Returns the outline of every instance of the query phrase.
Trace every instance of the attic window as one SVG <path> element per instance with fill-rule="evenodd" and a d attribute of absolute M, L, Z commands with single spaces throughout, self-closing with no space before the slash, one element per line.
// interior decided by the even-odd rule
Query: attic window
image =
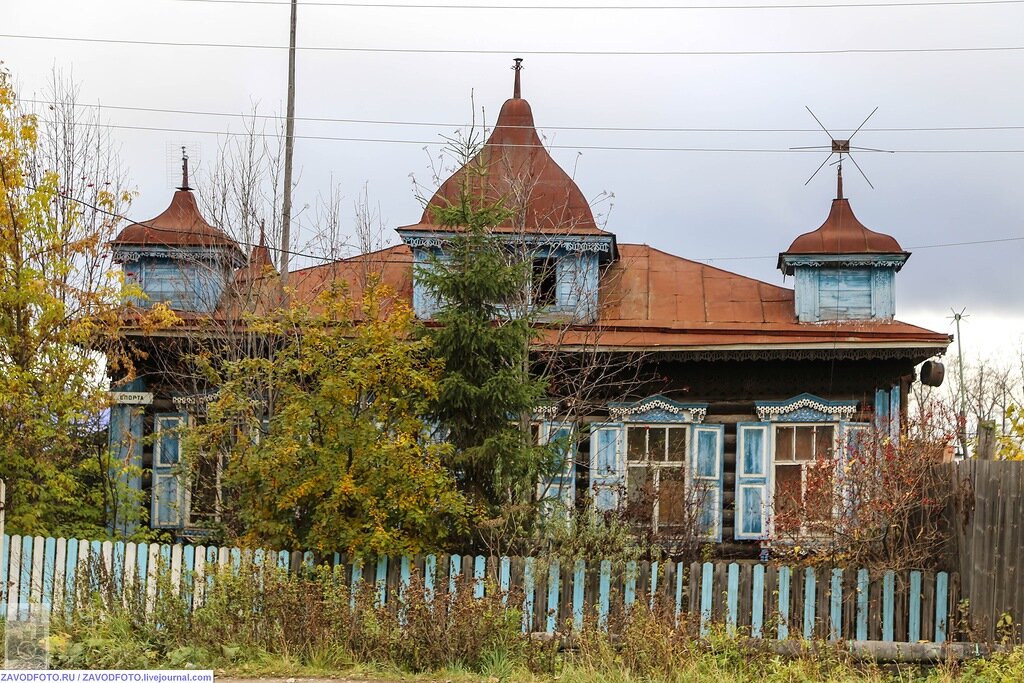
<path fill-rule="evenodd" d="M 556 303 L 557 285 L 557 273 L 554 261 L 549 258 L 534 258 L 532 268 L 532 301 L 535 306 L 551 306 Z"/>

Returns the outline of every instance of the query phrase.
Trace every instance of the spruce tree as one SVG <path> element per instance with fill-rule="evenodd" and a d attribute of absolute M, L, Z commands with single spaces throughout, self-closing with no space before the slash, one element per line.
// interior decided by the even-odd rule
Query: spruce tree
<path fill-rule="evenodd" d="M 530 297 L 533 258 L 519 237 L 494 230 L 512 215 L 501 203 L 490 203 L 464 188 L 457 202 L 434 208 L 435 221 L 453 233 L 441 254 L 417 271 L 417 279 L 438 302 L 438 310 L 428 331 L 436 356 L 443 361 L 445 369 L 432 416 L 455 449 L 448 463 L 464 491 L 486 511 L 494 526 L 521 533 L 535 520 L 537 482 L 552 466 L 550 449 L 538 446 L 531 426 L 532 414 L 545 398 L 545 380 L 530 373 L 530 345 L 535 335 Z"/>

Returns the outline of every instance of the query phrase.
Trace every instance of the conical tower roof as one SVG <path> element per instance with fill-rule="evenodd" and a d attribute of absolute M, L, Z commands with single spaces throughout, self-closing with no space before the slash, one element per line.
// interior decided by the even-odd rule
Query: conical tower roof
<path fill-rule="evenodd" d="M 209 224 L 201 214 L 194 195 L 188 183 L 188 159 L 184 156 L 182 184 L 173 195 L 170 205 L 162 213 L 151 219 L 130 224 L 110 243 L 114 247 L 226 247 L 236 260 L 243 261 L 244 257 L 238 243 L 221 230 Z"/>
<path fill-rule="evenodd" d="M 816 230 L 802 234 L 796 238 L 785 252 L 780 253 L 778 267 L 788 275 L 792 274 L 792 266 L 784 263 L 786 256 L 821 255 L 839 256 L 858 255 L 898 254 L 909 257 L 895 238 L 889 235 L 871 230 L 862 224 L 853 213 L 849 200 L 843 196 L 841 171 L 840 169 L 837 187 L 837 197 L 832 200 L 830 211 L 824 223 Z"/>
<path fill-rule="evenodd" d="M 598 228 L 588 202 L 576 183 L 553 159 L 543 145 L 536 129 L 530 104 L 521 97 L 520 74 L 521 65 L 516 61 L 514 95 L 502 105 L 493 130 L 480 152 L 442 184 L 427 204 L 419 223 L 404 227 L 399 230 L 446 231 L 452 228 L 439 226 L 434 216 L 434 208 L 458 205 L 462 191 L 486 204 L 494 204 L 500 201 L 516 214 L 496 228 L 501 231 L 569 235 L 606 235 L 611 234 Z"/>

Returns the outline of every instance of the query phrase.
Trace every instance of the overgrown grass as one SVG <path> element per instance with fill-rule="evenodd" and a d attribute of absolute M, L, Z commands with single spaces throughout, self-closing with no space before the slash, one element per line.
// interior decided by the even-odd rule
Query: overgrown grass
<path fill-rule="evenodd" d="M 717 630 L 706 638 L 696 638 L 689 623 L 676 624 L 671 613 L 636 607 L 628 615 L 613 614 L 607 632 L 590 619 L 579 633 L 566 628 L 561 638 L 546 642 L 530 639 L 521 631 L 520 595 L 503 596 L 496 591 L 479 600 L 472 597 L 472 583 L 460 583 L 454 596 L 428 596 L 417 579 L 403 592 L 399 610 L 377 606 L 375 585 L 367 583 L 353 591 L 326 567 L 303 575 L 245 567 L 236 573 L 225 571 L 197 582 L 204 595 L 203 605 L 190 613 L 185 596 L 173 591 L 166 577 L 160 579 L 155 595 L 128 589 L 123 596 L 102 579 L 93 581 L 100 589 L 68 619 L 57 609 L 51 623 L 51 655 L 53 668 L 203 668 L 243 676 L 355 676 L 390 680 L 422 677 L 454 681 L 596 683 L 685 683 L 692 681 L 776 683 L 802 681 L 1024 682 L 1024 648 L 986 660 L 930 667 L 885 666 L 857 661 L 839 647 L 824 646 L 793 657 L 776 654 L 767 642 L 729 637 Z"/>

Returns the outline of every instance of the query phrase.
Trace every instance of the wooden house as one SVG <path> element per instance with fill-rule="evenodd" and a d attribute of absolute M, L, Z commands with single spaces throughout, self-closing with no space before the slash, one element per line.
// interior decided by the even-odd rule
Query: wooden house
<path fill-rule="evenodd" d="M 796 283 L 791 290 L 631 242 L 599 227 L 581 189 L 551 158 L 537 133 L 530 104 L 521 97 L 518 69 L 513 96 L 503 104 L 490 137 L 476 156 L 440 186 L 417 222 L 396 229 L 402 243 L 373 253 L 292 272 L 288 283 L 304 301 L 341 278 L 358 298 L 364 273 L 372 269 L 413 305 L 418 317 L 429 322 L 439 307 L 414 274 L 444 252 L 455 233 L 435 221 L 432 207 L 456 201 L 462 188 L 514 208 L 513 216 L 495 231 L 529 252 L 535 274 L 530 303 L 539 315 L 537 353 L 599 360 L 597 372 L 629 370 L 631 381 L 607 382 L 580 402 L 574 393 L 552 393 L 551 404 L 538 410 L 538 439 L 574 436 L 561 477 L 540 484 L 540 495 L 574 506 L 587 497 L 603 511 L 631 506 L 636 520 L 668 539 L 693 518 L 702 536 L 723 544 L 723 552 L 753 553 L 773 536 L 773 512 L 782 500 L 799 500 L 806 488 L 808 463 L 841 457 L 841 444 L 870 422 L 898 429 L 917 364 L 944 353 L 951 337 L 895 320 L 896 277 L 910 256 L 893 237 L 867 229 L 853 213 L 839 177 L 837 192 L 820 227 L 798 235 L 779 255 L 778 268 Z M 153 525 L 187 536 L 200 533 L 208 512 L 195 502 L 218 496 L 215 486 L 183 481 L 175 471 L 181 455 L 173 427 L 200 414 L 203 397 L 176 385 L 172 369 L 194 333 L 231 335 L 240 311 L 264 304 L 277 290 L 271 285 L 246 289 L 249 300 L 240 302 L 238 282 L 274 281 L 268 253 L 262 244 L 246 259 L 237 243 L 202 219 L 186 180 L 163 215 L 127 227 L 112 245 L 114 256 L 153 301 L 169 301 L 185 322 L 177 329 L 136 337 L 145 357 L 131 390 L 153 393 L 151 405 L 114 407 L 110 442 L 121 456 L 153 474 L 134 483 L 151 492 Z M 686 494 L 699 488 L 704 493 L 697 503 Z"/>

